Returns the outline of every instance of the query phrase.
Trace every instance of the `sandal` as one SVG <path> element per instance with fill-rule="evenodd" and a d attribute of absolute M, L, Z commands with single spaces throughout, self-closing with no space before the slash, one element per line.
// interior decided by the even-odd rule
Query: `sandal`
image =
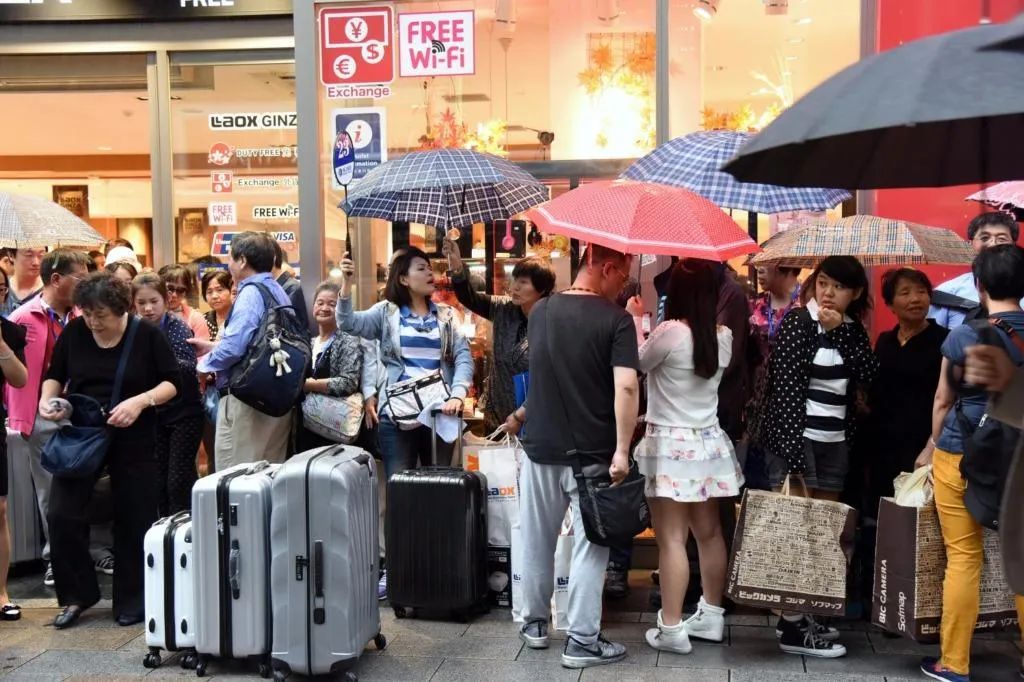
<path fill-rule="evenodd" d="M 21 607 L 12 603 L 8 603 L 0 607 L 0 620 L 7 621 L 15 621 L 20 620 L 21 616 L 22 616 Z"/>

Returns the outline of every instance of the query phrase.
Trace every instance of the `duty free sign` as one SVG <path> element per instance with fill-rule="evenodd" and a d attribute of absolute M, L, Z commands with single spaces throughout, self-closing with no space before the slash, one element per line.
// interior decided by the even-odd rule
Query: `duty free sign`
<path fill-rule="evenodd" d="M 475 74 L 475 16 L 473 10 L 399 14 L 400 52 L 400 76 L 408 77 L 470 75 Z"/>

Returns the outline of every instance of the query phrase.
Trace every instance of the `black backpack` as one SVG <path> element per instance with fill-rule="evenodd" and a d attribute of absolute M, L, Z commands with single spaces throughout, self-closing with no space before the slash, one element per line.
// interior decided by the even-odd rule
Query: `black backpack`
<path fill-rule="evenodd" d="M 311 347 L 307 330 L 302 327 L 292 306 L 278 304 L 269 289 L 263 284 L 255 283 L 267 309 L 245 355 L 232 372 L 229 387 L 230 394 L 258 411 L 273 417 L 285 416 L 301 401 L 307 371 L 311 358 Z"/>
<path fill-rule="evenodd" d="M 976 428 L 964 413 L 959 400 L 955 406 L 957 420 L 961 430 L 964 450 L 960 466 L 961 474 L 967 483 L 964 499 L 966 509 L 981 525 L 994 530 L 998 529 L 999 512 L 1011 462 L 1021 435 L 1021 430 L 984 414 Z M 1015 354 L 1005 344 L 994 328 L 1000 329 L 1010 338 L 1020 357 L 1024 357 L 1024 342 L 1008 323 L 996 317 L 968 322 L 977 331 L 981 343 L 1006 348 L 1012 359 Z M 951 381 L 951 385 L 957 386 L 959 382 Z"/>

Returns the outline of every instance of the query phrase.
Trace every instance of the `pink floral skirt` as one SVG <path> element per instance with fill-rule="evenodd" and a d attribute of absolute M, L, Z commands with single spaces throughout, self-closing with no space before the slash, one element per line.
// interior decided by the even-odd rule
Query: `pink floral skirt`
<path fill-rule="evenodd" d="M 738 495 L 744 479 L 731 441 L 718 425 L 702 428 L 666 427 L 648 423 L 644 437 L 634 452 L 640 472 L 646 477 L 646 496 L 673 499 L 679 502 L 702 502 L 715 497 L 729 497 Z"/>

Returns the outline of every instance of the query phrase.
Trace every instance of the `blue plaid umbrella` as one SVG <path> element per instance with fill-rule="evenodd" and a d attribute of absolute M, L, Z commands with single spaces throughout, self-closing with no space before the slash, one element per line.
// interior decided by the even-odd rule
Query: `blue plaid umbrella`
<path fill-rule="evenodd" d="M 411 153 L 377 167 L 356 183 L 340 207 L 351 217 L 368 217 L 425 224 L 444 230 L 454 227 L 468 227 L 475 223 L 504 220 L 549 199 L 548 188 L 528 173 L 506 160 L 492 155 L 463 149 L 443 149 Z"/>
<path fill-rule="evenodd" d="M 731 159 L 752 135 L 731 131 L 704 131 L 676 138 L 660 146 L 633 164 L 622 174 L 623 178 L 647 181 L 686 188 L 708 199 L 721 208 L 737 209 L 768 214 L 797 210 L 826 210 L 851 197 L 848 191 L 836 189 L 789 187 L 740 182 L 719 169 Z"/>

